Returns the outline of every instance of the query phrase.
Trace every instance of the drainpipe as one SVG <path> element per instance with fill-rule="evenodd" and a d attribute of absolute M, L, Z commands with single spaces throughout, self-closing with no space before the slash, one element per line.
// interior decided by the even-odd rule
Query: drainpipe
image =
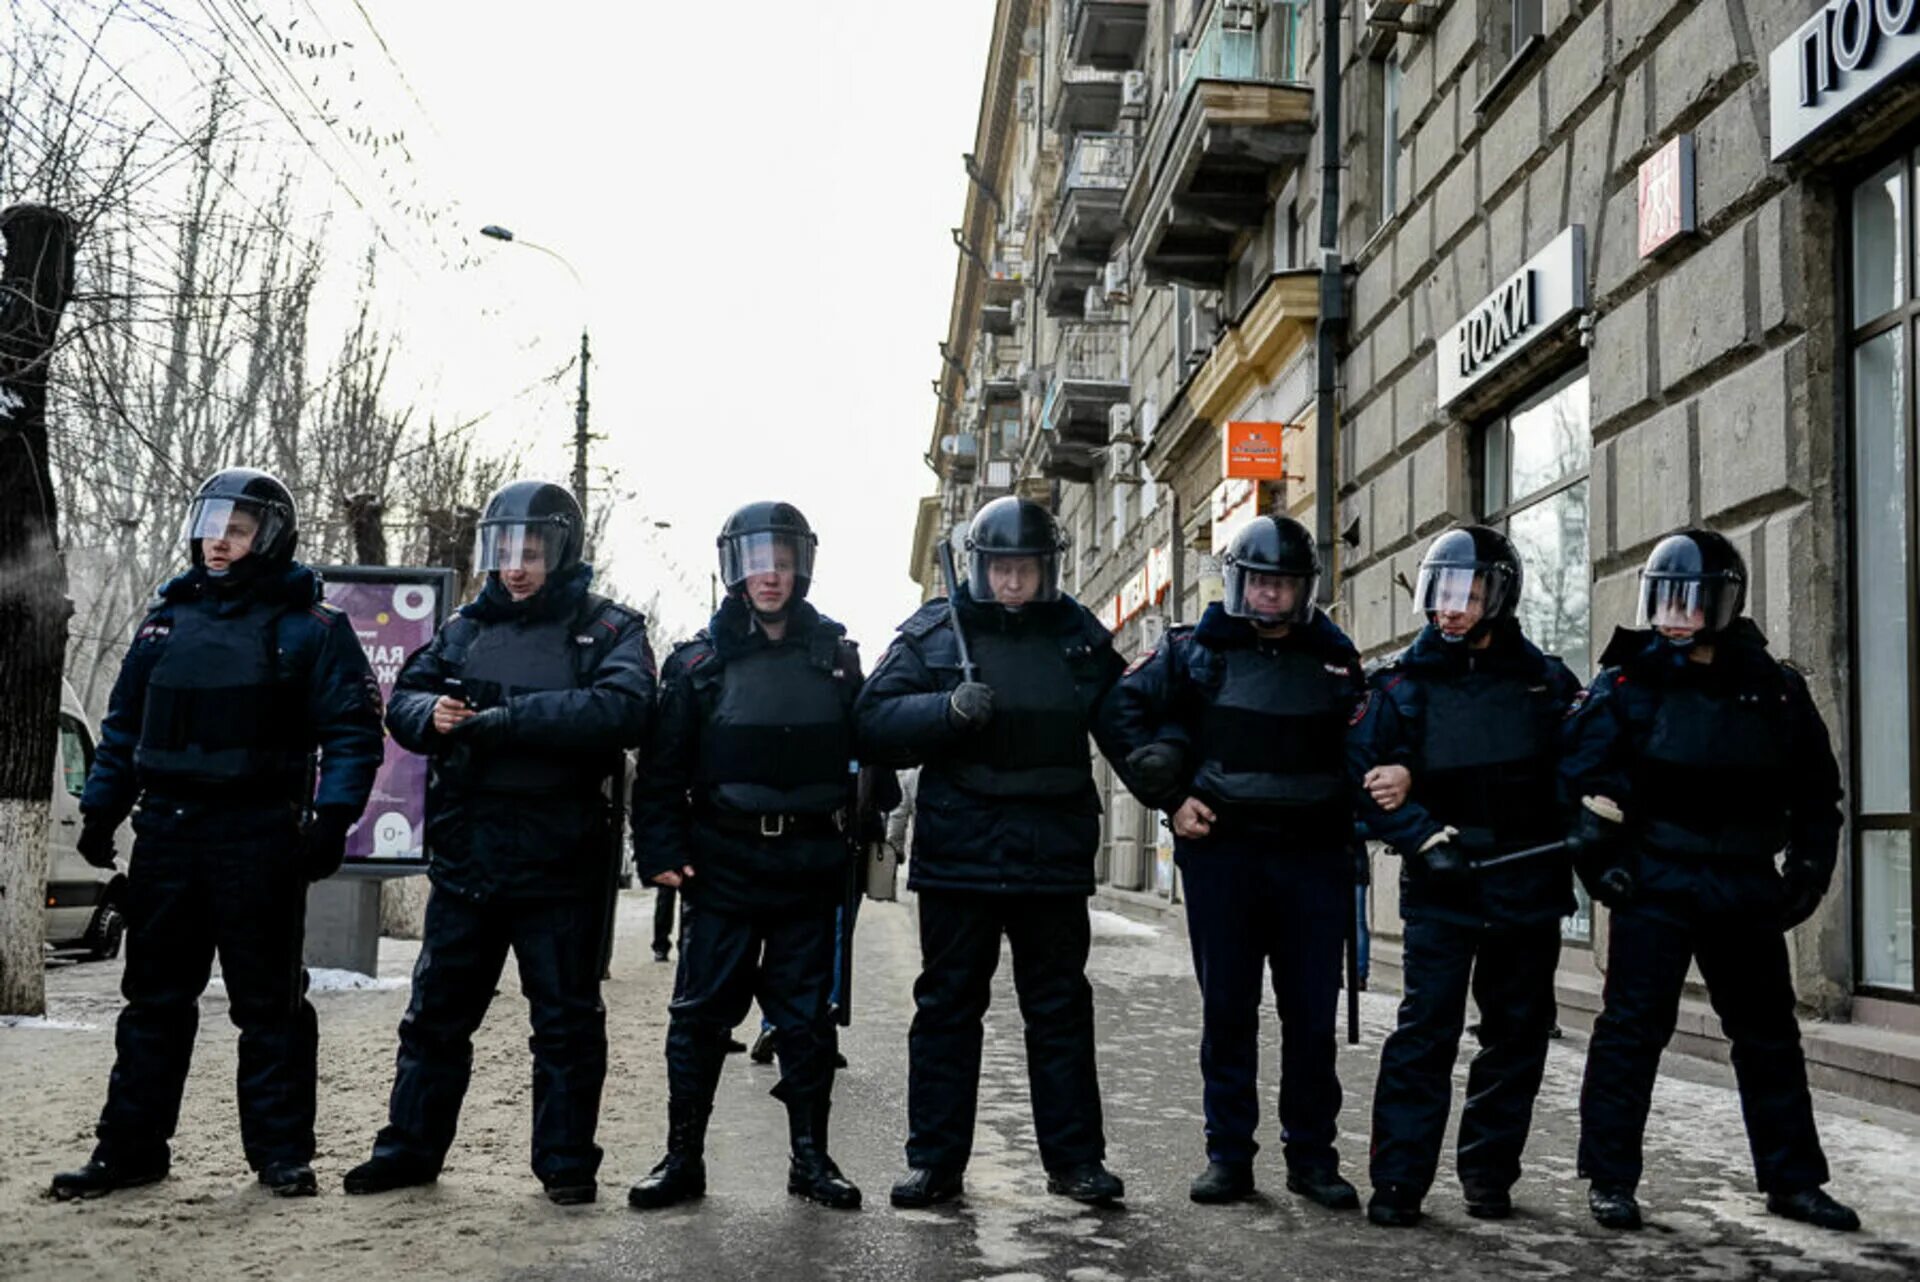
<path fill-rule="evenodd" d="M 1320 205 L 1320 246 L 1319 311 L 1316 328 L 1317 385 L 1316 415 L 1315 536 L 1323 571 L 1319 580 L 1320 605 L 1329 606 L 1334 599 L 1334 524 L 1338 346 L 1347 322 L 1343 267 L 1339 247 L 1341 85 L 1340 0 L 1320 0 L 1322 27 L 1319 55 L 1321 76 L 1319 101 L 1322 162 Z"/>

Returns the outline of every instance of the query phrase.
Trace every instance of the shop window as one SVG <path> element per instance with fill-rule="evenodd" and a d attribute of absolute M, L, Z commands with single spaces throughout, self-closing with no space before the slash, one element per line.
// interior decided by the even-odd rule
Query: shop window
<path fill-rule="evenodd" d="M 1590 563 L 1588 535 L 1591 443 L 1588 376 L 1583 368 L 1484 426 L 1480 439 L 1482 519 L 1509 536 L 1525 566 L 1518 616 L 1526 635 L 1545 652 L 1559 655 L 1579 679 L 1588 679 L 1591 670 Z M 1583 887 L 1576 887 L 1577 910 L 1561 924 L 1563 936 L 1572 942 L 1592 942 L 1592 909 Z"/>
<path fill-rule="evenodd" d="M 1851 405 L 1854 695 L 1853 788 L 1857 972 L 1862 988 L 1885 993 L 1913 995 L 1916 901 L 1913 868 L 1917 763 L 1914 664 L 1915 413 L 1914 365 L 1920 320 L 1920 295 L 1916 295 L 1914 193 L 1920 152 L 1892 160 L 1853 187 L 1848 209 L 1849 353 L 1847 372 Z"/>

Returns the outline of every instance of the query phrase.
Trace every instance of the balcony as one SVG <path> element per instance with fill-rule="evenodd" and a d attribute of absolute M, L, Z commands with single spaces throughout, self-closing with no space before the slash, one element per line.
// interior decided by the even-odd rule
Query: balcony
<path fill-rule="evenodd" d="M 1086 313 L 1086 291 L 1101 278 L 1102 269 L 1088 257 L 1078 252 L 1055 249 L 1049 253 L 1042 265 L 1039 286 L 1041 302 L 1047 314 L 1056 318 L 1081 319 Z"/>
<path fill-rule="evenodd" d="M 1020 377 L 1021 353 L 1019 343 L 995 343 L 983 362 L 979 374 L 980 399 L 983 404 L 990 406 L 1017 400 L 1020 394 Z"/>
<path fill-rule="evenodd" d="M 1297 80 L 1298 42 L 1307 8 L 1278 0 L 1258 20 L 1251 6 L 1223 1 L 1212 24 L 1191 51 L 1182 79 L 1155 122 L 1136 182 L 1127 194 L 1126 215 L 1134 236 L 1134 252 L 1149 284 L 1180 284 L 1217 290 L 1227 282 L 1233 253 L 1242 235 L 1262 225 L 1275 189 L 1306 158 L 1313 138 L 1313 90 Z"/>
<path fill-rule="evenodd" d="M 1127 399 L 1129 392 L 1125 362 L 1125 325 L 1117 322 L 1067 322 L 1061 326 L 1053 367 L 1039 421 L 1055 471 L 1048 473 L 1070 479 L 1088 479 L 1057 469 L 1084 467 L 1090 477 L 1094 453 L 1108 444 L 1110 407 Z"/>
<path fill-rule="evenodd" d="M 1119 122 L 1122 101 L 1122 72 L 1067 64 L 1061 67 L 1050 125 L 1062 138 L 1086 131 L 1111 132 Z"/>
<path fill-rule="evenodd" d="M 1149 0 L 1069 0 L 1065 14 L 1066 56 L 1070 62 L 1103 70 L 1124 70 L 1138 67 L 1146 36 L 1151 5 Z"/>
<path fill-rule="evenodd" d="M 940 444 L 942 476 L 953 482 L 964 483 L 971 481 L 975 474 L 978 461 L 978 436 L 971 432 L 960 432 L 946 435 L 941 438 Z"/>
<path fill-rule="evenodd" d="M 986 269 L 985 306 L 1009 306 L 1024 293 L 1026 282 L 1025 264 L 1018 258 L 995 259 Z"/>
<path fill-rule="evenodd" d="M 1014 308 L 1012 302 L 997 304 L 984 304 L 981 310 L 980 319 L 982 332 L 990 336 L 1009 336 L 1015 332 Z"/>
<path fill-rule="evenodd" d="M 1069 160 L 1062 172 L 1053 241 L 1062 255 L 1099 270 L 1111 255 L 1114 239 L 1125 229 L 1122 206 L 1135 172 L 1136 140 L 1130 135 L 1114 133 L 1084 133 L 1075 139 Z"/>

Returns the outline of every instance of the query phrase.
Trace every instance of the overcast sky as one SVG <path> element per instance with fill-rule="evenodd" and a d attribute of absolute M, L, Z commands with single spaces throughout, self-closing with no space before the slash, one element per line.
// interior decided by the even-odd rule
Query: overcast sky
<path fill-rule="evenodd" d="M 930 433 L 937 341 L 944 338 L 956 256 L 947 230 L 959 222 L 966 193 L 960 154 L 972 148 L 993 0 L 756 0 L 619 6 L 570 0 L 509 7 L 458 0 L 368 6 L 439 134 L 420 162 L 475 223 L 496 222 L 563 252 L 588 281 L 595 353 L 591 402 L 597 453 L 639 497 L 616 510 L 613 543 L 622 591 L 637 600 L 661 589 L 667 630 L 686 632 L 699 621 L 719 523 L 739 503 L 785 497 L 806 511 L 821 541 L 813 600 L 848 624 L 872 660 L 918 597 L 905 571 L 917 499 L 933 486 L 921 457 Z M 477 240 L 487 263 L 466 275 L 487 294 L 498 332 L 463 340 L 459 323 L 407 316 L 407 343 L 443 356 L 438 394 L 466 411 L 563 357 L 582 304 L 566 273 L 534 252 Z M 569 395 L 558 392 L 517 402 L 507 420 L 538 437 L 546 470 L 564 479 L 571 463 Z"/>

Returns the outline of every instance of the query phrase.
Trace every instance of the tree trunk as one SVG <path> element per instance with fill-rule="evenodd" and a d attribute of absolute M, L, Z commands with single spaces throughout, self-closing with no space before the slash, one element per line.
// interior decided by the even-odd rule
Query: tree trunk
<path fill-rule="evenodd" d="M 0 1014 L 44 1014 L 44 905 L 51 802 L 64 652 L 71 606 L 58 542 L 55 492 L 48 463 L 47 372 L 58 322 L 73 289 L 73 224 L 63 212 L 43 206 L 17 205 L 0 212 L 0 235 L 5 241 L 4 269 L 0 281 L 0 708 L 6 711 L 0 722 Z"/>

